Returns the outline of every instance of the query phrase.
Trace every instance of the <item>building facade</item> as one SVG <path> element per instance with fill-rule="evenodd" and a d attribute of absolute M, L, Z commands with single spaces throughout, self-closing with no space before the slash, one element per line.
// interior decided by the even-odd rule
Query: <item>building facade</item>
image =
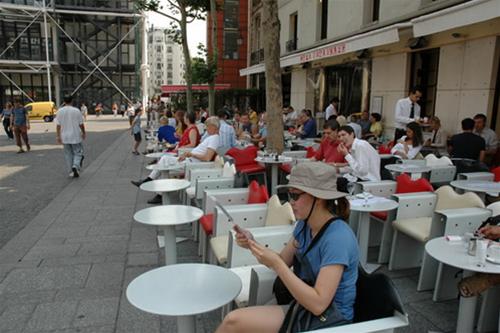
<path fill-rule="evenodd" d="M 110 1 L 90 0 L 48 0 L 44 1 L 24 0 L 0 0 L 0 100 L 2 104 L 17 97 L 22 98 L 24 102 L 54 100 L 59 106 L 64 95 L 73 94 L 78 102 L 86 102 L 90 110 L 95 103 L 103 103 L 105 110 L 109 110 L 113 102 L 122 103 L 141 97 L 140 86 L 142 28 L 142 16 L 135 12 L 133 0 L 114 0 Z M 47 13 L 43 12 L 43 3 L 47 5 Z"/>
<path fill-rule="evenodd" d="M 248 8 L 249 0 L 218 0 L 217 2 L 220 8 L 217 12 L 217 22 L 218 74 L 216 80 L 216 84 L 229 84 L 231 88 L 242 89 L 246 88 L 246 78 L 240 76 L 239 71 L 247 66 L 248 28 Z M 207 20 L 207 41 L 208 51 L 211 55 L 212 50 L 211 45 L 211 20 L 209 16 Z"/>
<path fill-rule="evenodd" d="M 161 85 L 185 85 L 184 74 L 185 63 L 183 55 L 182 46 L 174 42 L 168 33 L 166 29 L 151 27 L 148 32 L 148 63 L 150 71 L 149 88 L 149 97 L 161 95 Z"/>
<path fill-rule="evenodd" d="M 332 0 L 278 0 L 281 25 L 281 64 L 283 71 L 284 103 L 293 105 L 296 109 L 307 108 L 313 109 L 320 117 L 329 100 L 334 96 L 340 99 L 340 112 L 346 115 L 364 110 L 382 113 L 387 132 L 392 132 L 394 125 L 394 106 L 398 99 L 406 97 L 411 86 L 419 86 L 423 90 L 422 117 L 439 116 L 446 130 L 452 133 L 459 130 L 461 119 L 480 113 L 485 113 L 492 128 L 500 129 L 499 105 L 500 101 L 500 76 L 499 71 L 500 37 L 500 2 L 496 0 L 366 0 L 354 1 Z M 247 78 L 248 86 L 257 88 L 265 86 L 263 56 L 262 6 L 260 0 L 254 0 L 249 3 L 250 17 L 249 63 L 247 67 L 239 73 Z"/>

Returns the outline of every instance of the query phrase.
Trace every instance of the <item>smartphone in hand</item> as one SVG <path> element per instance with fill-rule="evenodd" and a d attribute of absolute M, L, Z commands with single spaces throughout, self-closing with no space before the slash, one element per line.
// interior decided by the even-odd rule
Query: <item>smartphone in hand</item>
<path fill-rule="evenodd" d="M 238 224 L 234 224 L 233 229 L 236 232 L 240 234 L 244 235 L 247 240 L 254 240 L 254 238 L 252 234 L 248 230 L 241 228 Z"/>

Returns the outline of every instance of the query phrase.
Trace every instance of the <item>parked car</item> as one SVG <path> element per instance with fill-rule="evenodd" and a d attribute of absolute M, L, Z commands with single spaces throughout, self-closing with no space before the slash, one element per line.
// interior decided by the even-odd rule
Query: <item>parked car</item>
<path fill-rule="evenodd" d="M 36 102 L 30 103 L 25 106 L 29 114 L 29 119 L 42 119 L 46 122 L 50 122 L 54 120 L 57 109 L 54 102 L 47 101 L 49 102 Z"/>

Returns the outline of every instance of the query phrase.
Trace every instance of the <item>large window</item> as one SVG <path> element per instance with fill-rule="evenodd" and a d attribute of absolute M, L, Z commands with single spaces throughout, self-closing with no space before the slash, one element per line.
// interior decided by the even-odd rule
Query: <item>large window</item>
<path fill-rule="evenodd" d="M 326 68 L 326 83 L 327 83 L 324 103 L 325 107 L 333 97 L 338 97 L 340 101 L 339 106 L 339 112 L 344 115 L 348 115 L 362 111 L 362 99 L 363 65 L 362 63 L 353 63 L 355 64 L 341 65 Z"/>
<path fill-rule="evenodd" d="M 328 22 L 328 0 L 322 0 L 321 3 L 321 20 L 320 35 L 320 39 L 324 39 L 327 38 Z"/>
<path fill-rule="evenodd" d="M 297 49 L 298 26 L 298 13 L 296 12 L 292 14 L 291 13 L 289 20 L 289 39 L 286 44 L 286 49 L 288 53 Z"/>
<path fill-rule="evenodd" d="M 421 117 L 429 117 L 434 115 L 435 104 L 438 73 L 439 55 L 439 48 L 438 48 L 411 53 L 410 87 L 414 87 L 417 86 L 422 89 L 422 98 L 419 103 L 421 107 Z"/>
<path fill-rule="evenodd" d="M 224 59 L 238 59 L 239 55 L 238 50 L 240 38 L 239 27 L 239 0 L 224 0 L 224 46 L 223 44 L 224 51 Z"/>

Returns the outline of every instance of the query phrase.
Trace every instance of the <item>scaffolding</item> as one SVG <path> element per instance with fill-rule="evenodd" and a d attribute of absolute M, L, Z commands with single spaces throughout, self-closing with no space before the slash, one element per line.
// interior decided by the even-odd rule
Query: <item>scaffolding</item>
<path fill-rule="evenodd" d="M 149 73 L 147 57 L 146 15 L 135 11 L 131 0 L 102 1 L 98 0 L 0 0 L 0 101 L 2 105 L 7 101 L 19 96 L 25 101 L 39 101 L 50 100 L 60 105 L 62 95 L 74 95 L 79 102 L 85 102 L 91 106 L 101 102 L 109 110 L 112 103 L 124 104 L 133 100 L 147 101 L 147 84 Z"/>

